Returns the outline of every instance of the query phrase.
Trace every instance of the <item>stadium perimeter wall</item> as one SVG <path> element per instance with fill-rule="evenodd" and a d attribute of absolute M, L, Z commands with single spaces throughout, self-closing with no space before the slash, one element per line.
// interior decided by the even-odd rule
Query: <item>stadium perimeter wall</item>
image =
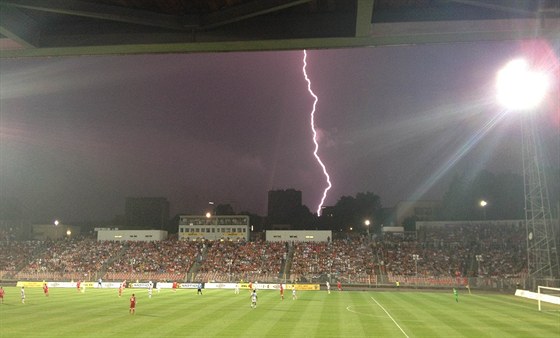
<path fill-rule="evenodd" d="M 248 290 L 252 289 L 261 290 L 280 290 L 280 284 L 258 283 L 200 283 L 201 284 L 204 289 L 234 289 L 236 288 Z M 45 282 L 49 288 L 77 288 L 77 282 L 56 282 L 34 281 L 19 281 L 16 283 L 16 287 L 41 288 Z M 284 290 L 292 290 L 294 287 L 296 290 L 315 291 L 320 290 L 320 284 L 286 284 L 282 283 Z M 86 289 L 96 288 L 111 289 L 111 288 L 116 289 L 120 287 L 121 283 L 115 282 L 104 282 L 100 285 L 96 282 L 85 282 L 80 286 L 85 286 Z M 199 283 L 177 283 L 177 289 L 198 289 Z M 145 282 L 141 283 L 136 283 L 128 283 L 127 288 L 140 289 L 145 289 L 149 288 L 149 283 Z M 153 284 L 155 288 L 164 289 L 173 289 L 173 283 L 165 282 L 157 282 Z"/>
<path fill-rule="evenodd" d="M 334 285 L 340 280 L 345 289 L 357 290 L 382 288 L 393 289 L 423 289 L 428 290 L 447 289 L 455 287 L 466 289 L 492 291 L 498 291 L 515 292 L 516 289 L 527 288 L 526 284 L 522 278 L 484 278 L 480 277 L 466 278 L 432 277 L 401 279 L 361 278 L 339 278 L 332 276 L 330 285 Z M 253 283 L 253 288 L 264 289 L 269 288 L 276 289 L 281 282 L 287 289 L 291 289 L 292 285 L 296 285 L 296 289 L 300 289 L 305 285 L 315 285 L 317 289 L 324 288 L 327 279 L 313 278 L 312 279 L 295 283 L 289 280 L 274 279 L 276 280 L 256 279 L 260 283 Z M 0 280 L 2 286 L 25 285 L 31 287 L 41 287 L 45 281 L 51 287 L 76 287 L 76 282 L 70 280 L 33 278 L 24 280 Z M 202 284 L 207 288 L 220 288 L 233 289 L 237 283 L 240 289 L 249 289 L 249 282 L 235 282 L 235 278 L 230 281 L 217 279 Z M 149 278 L 130 278 L 129 286 L 137 288 L 147 288 Z M 118 288 L 122 280 L 116 281 L 104 280 L 102 288 Z M 179 281 L 179 288 L 197 288 L 198 282 Z M 161 288 L 172 288 L 172 282 L 152 279 L 153 283 L 159 283 Z M 83 282 L 87 288 L 98 288 L 97 281 L 87 280 Z M 556 280 L 552 284 L 556 285 L 560 280 Z"/>

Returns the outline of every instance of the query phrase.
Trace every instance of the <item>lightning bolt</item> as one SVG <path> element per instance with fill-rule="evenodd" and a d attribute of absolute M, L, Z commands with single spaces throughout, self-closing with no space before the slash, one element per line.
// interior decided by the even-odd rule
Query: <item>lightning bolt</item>
<path fill-rule="evenodd" d="M 327 183 L 327 187 L 324 189 L 322 197 L 318 205 L 317 210 L 317 215 L 320 216 L 322 207 L 326 198 L 328 192 L 332 186 L 329 175 L 327 171 L 326 167 L 321 159 L 318 154 L 319 144 L 317 140 L 317 132 L 315 126 L 315 115 L 318 98 L 315 94 L 311 88 L 311 82 L 309 78 L 306 70 L 307 66 L 307 54 L 306 50 L 303 50 L 303 65 L 302 69 L 304 77 L 307 82 L 307 88 L 309 93 L 314 99 L 312 110 L 310 114 L 310 124 L 313 135 L 313 142 L 315 146 L 313 153 L 315 158 L 321 167 Z"/>

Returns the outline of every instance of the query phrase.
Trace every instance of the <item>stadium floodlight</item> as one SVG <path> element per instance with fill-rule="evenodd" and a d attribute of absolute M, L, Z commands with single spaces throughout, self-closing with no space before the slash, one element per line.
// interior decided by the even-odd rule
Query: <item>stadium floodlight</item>
<path fill-rule="evenodd" d="M 516 111 L 526 111 L 537 107 L 544 97 L 549 86 L 549 80 L 546 74 L 544 73 L 531 70 L 527 61 L 523 59 L 516 59 L 509 62 L 498 72 L 496 81 L 498 102 L 506 108 Z"/>
<path fill-rule="evenodd" d="M 552 219 L 545 172 L 541 163 L 539 145 L 537 141 L 539 133 L 535 122 L 536 114 L 522 114 L 521 119 L 523 177 L 525 200 L 525 223 L 527 234 L 527 269 L 529 277 L 529 285 L 536 285 L 537 279 L 557 277 L 559 267 Z M 550 84 L 547 73 L 537 71 L 531 68 L 526 60 L 520 58 L 508 62 L 497 74 L 496 81 L 497 99 L 500 104 L 509 111 L 522 112 L 530 112 L 536 110 L 547 94 Z"/>
<path fill-rule="evenodd" d="M 486 219 L 486 207 L 488 204 L 488 202 L 484 200 L 481 200 L 480 203 L 480 205 L 483 211 L 483 217 L 485 221 Z"/>

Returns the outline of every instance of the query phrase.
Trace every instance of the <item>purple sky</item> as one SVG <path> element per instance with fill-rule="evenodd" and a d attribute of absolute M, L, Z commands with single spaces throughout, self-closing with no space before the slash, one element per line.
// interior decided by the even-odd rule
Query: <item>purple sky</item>
<path fill-rule="evenodd" d="M 67 221 L 108 220 L 124 212 L 125 197 L 166 197 L 170 201 L 172 214 L 179 212 L 202 213 L 209 202 L 233 204 L 235 210 L 266 214 L 268 190 L 293 188 L 302 191 L 304 204 L 315 211 L 326 182 L 314 157 L 309 118 L 313 101 L 302 73 L 303 51 L 275 52 L 1 59 L 0 166 L 0 198 L 19 201 L 35 221 L 47 222 L 56 218 Z M 315 120 L 320 138 L 319 152 L 330 173 L 333 186 L 326 199 L 326 205 L 333 205 L 341 196 L 370 191 L 380 195 L 383 206 L 391 207 L 401 200 L 413 198 L 440 199 L 455 172 L 474 172 L 485 169 L 495 172 L 521 172 L 520 130 L 517 118 L 500 120 L 484 134 L 478 134 L 501 110 L 494 101 L 494 83 L 496 71 L 522 50 L 519 42 L 500 42 L 308 51 L 308 71 L 314 92 L 319 98 Z M 552 93 L 540 118 L 550 163 L 558 167 L 558 91 Z"/>

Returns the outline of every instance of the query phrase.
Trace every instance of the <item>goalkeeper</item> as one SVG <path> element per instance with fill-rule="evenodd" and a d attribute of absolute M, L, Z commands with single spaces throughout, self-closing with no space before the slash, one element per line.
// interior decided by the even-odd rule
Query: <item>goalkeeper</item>
<path fill-rule="evenodd" d="M 453 292 L 455 299 L 455 300 L 458 304 L 458 300 L 459 296 L 458 292 L 456 288 L 453 288 Z"/>

